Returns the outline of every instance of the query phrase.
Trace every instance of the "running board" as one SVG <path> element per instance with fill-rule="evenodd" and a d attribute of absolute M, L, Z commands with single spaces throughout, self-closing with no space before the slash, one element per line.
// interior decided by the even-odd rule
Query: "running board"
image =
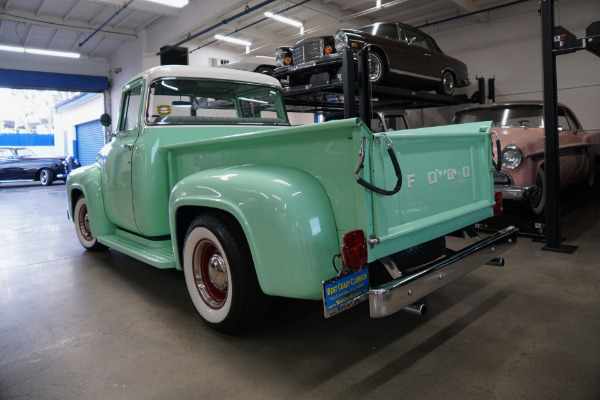
<path fill-rule="evenodd" d="M 156 241 L 151 240 L 118 229 L 114 234 L 98 236 L 97 240 L 101 243 L 116 250 L 160 269 L 166 269 L 175 268 L 175 262 L 172 244 L 172 240 Z"/>

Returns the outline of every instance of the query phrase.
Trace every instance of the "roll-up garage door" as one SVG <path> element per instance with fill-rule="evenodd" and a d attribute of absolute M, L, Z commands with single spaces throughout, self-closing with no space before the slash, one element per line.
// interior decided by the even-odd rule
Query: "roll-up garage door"
<path fill-rule="evenodd" d="M 102 92 L 108 89 L 108 78 L 105 76 L 97 76 L 55 73 L 36 71 L 32 71 L 5 69 L 0 69 L 0 87 L 13 88 L 36 89 L 48 89 L 68 91 Z"/>
<path fill-rule="evenodd" d="M 93 164 L 96 160 L 97 153 L 104 145 L 104 137 L 103 128 L 98 119 L 96 120 L 85 123 L 76 126 L 77 159 L 82 166 Z"/>

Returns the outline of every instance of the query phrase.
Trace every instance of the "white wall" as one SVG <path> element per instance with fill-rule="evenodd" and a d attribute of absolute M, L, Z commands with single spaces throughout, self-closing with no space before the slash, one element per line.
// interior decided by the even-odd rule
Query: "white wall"
<path fill-rule="evenodd" d="M 464 61 L 468 65 L 470 78 L 473 83 L 468 90 L 469 94 L 477 90 L 475 76 L 496 77 L 496 102 L 515 100 L 541 100 L 543 96 L 541 38 L 541 18 L 538 13 L 539 1 L 529 1 L 516 5 L 490 12 L 489 22 L 468 23 L 467 18 L 441 24 L 423 29 L 434 37 L 444 52 Z M 571 108 L 578 116 L 584 127 L 588 129 L 596 128 L 600 130 L 600 114 L 597 109 L 600 98 L 600 58 L 586 51 L 581 51 L 571 54 L 557 56 L 558 100 Z M 556 25 L 562 25 L 578 37 L 585 37 L 585 28 L 591 23 L 600 19 L 600 0 L 563 0 L 555 6 Z M 430 126 L 450 121 L 455 108 L 443 108 L 411 113 L 417 115 L 416 122 L 420 119 L 424 126 Z"/>
<path fill-rule="evenodd" d="M 76 138 L 76 133 L 75 126 L 90 121 L 98 120 L 101 114 L 104 113 L 104 97 L 102 93 L 98 93 L 85 101 L 66 109 L 58 111 L 55 123 L 55 151 L 56 155 L 72 155 L 75 153 L 73 147 L 73 142 Z"/>

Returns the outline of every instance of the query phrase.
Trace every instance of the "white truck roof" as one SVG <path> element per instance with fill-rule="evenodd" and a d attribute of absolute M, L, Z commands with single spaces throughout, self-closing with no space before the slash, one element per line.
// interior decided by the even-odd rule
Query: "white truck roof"
<path fill-rule="evenodd" d="M 150 82 L 160 78 L 168 77 L 187 78 L 196 78 L 222 80 L 227 80 L 239 82 L 245 82 L 281 88 L 280 82 L 276 79 L 268 75 L 252 72 L 237 70 L 212 67 L 177 65 L 169 65 L 167 66 L 160 66 L 151 68 L 137 75 L 133 78 L 128 83 L 145 76 L 147 81 Z"/>

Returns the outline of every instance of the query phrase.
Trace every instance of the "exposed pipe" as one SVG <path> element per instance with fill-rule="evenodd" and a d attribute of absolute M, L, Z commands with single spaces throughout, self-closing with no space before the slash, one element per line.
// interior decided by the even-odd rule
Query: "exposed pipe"
<path fill-rule="evenodd" d="M 242 16 L 258 9 L 268 4 L 275 2 L 277 0 L 267 0 L 255 6 L 245 8 L 244 11 L 237 14 L 232 17 L 226 19 L 208 28 L 193 35 L 189 36 L 185 39 L 155 54 L 159 56 L 199 36 L 211 31 L 236 19 Z"/>
<path fill-rule="evenodd" d="M 238 32 L 253 26 L 264 21 L 270 19 L 266 17 L 255 22 L 238 29 L 234 32 Z M 305 0 L 301 2 L 287 8 L 275 14 L 280 14 L 286 11 L 287 11 L 311 1 L 312 0 Z M 217 40 L 213 40 L 213 41 L 203 44 L 205 45 L 199 46 L 195 49 L 190 51 L 190 53 L 191 53 L 209 45 L 213 44 L 218 41 Z"/>
<path fill-rule="evenodd" d="M 414 315 L 421 316 L 421 317 L 425 316 L 427 309 L 426 305 L 422 303 L 413 303 L 401 309 L 404 311 L 410 313 Z"/>
<path fill-rule="evenodd" d="M 477 14 L 494 10 L 514 5 L 520 3 L 528 1 L 529 0 L 518 0 L 496 6 L 490 7 L 480 10 L 452 17 L 436 21 L 431 23 L 427 22 L 424 24 L 417 26 L 417 28 L 420 28 L 438 24 L 459 19 Z"/>
<path fill-rule="evenodd" d="M 134 0 L 129 0 L 113 15 L 107 20 L 89 36 L 82 42 L 78 44 L 80 48 L 82 46 L 88 41 L 98 32 L 114 18 L 122 11 L 130 5 Z"/>

